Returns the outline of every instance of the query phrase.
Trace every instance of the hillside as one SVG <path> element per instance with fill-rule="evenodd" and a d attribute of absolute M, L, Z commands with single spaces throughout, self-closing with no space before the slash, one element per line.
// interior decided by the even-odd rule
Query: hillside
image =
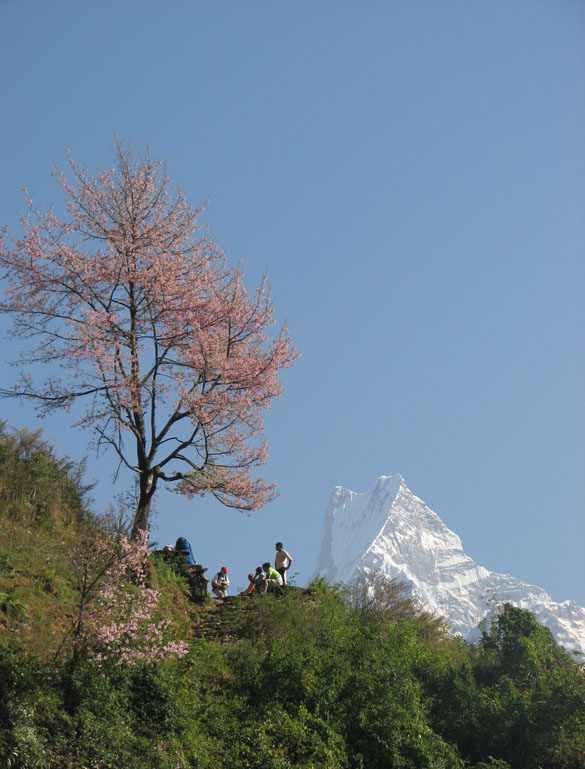
<path fill-rule="evenodd" d="M 80 466 L 58 459 L 38 434 L 11 434 L 4 427 L 0 434 L 0 766 L 12 769 L 218 769 L 310 769 L 403 769 L 487 769 L 578 769 L 585 766 L 585 683 L 581 669 L 529 612 L 506 605 L 475 646 L 450 635 L 434 617 L 418 611 L 400 584 L 381 576 L 351 589 L 334 588 L 319 579 L 306 589 L 290 589 L 281 596 L 231 596 L 222 601 L 196 599 L 181 571 L 126 540 L 117 522 L 90 513 Z"/>

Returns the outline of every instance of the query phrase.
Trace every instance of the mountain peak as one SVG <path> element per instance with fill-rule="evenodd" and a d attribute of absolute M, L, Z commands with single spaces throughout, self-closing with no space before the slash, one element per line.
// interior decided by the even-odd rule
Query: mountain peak
<path fill-rule="evenodd" d="M 380 475 L 376 481 L 374 485 L 375 487 L 380 486 L 387 486 L 398 487 L 401 485 L 406 485 L 404 478 L 401 474 L 395 474 L 391 475 Z"/>
<path fill-rule="evenodd" d="M 354 492 L 341 486 L 335 487 L 325 513 L 325 533 L 315 573 L 331 582 L 351 583 L 361 571 L 382 571 L 392 578 L 398 578 L 410 586 L 412 593 L 426 609 L 444 618 L 452 630 L 471 640 L 478 635 L 477 624 L 492 615 L 498 604 L 506 602 L 533 611 L 539 621 L 550 628 L 559 643 L 569 648 L 585 652 L 585 610 L 570 601 L 555 604 L 545 591 L 509 576 L 494 573 L 477 564 L 464 553 L 460 538 L 444 524 L 438 515 L 410 491 L 402 475 L 380 475 L 367 493 Z"/>

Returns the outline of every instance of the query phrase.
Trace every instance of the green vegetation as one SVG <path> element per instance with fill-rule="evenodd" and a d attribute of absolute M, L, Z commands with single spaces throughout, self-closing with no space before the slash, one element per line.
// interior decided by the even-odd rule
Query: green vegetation
<path fill-rule="evenodd" d="M 2 426 L 0 440 L 0 766 L 10 769 L 341 769 L 537 769 L 582 769 L 585 765 L 585 680 L 578 664 L 529 613 L 507 605 L 476 646 L 451 637 L 437 620 L 416 610 L 399 585 L 379 577 L 348 591 L 319 581 L 305 590 L 289 589 L 284 596 L 232 597 L 223 602 L 193 603 L 186 580 L 156 556 L 149 559 L 148 587 L 160 591 L 157 619 L 171 618 L 170 639 L 189 642 L 186 656 L 149 663 L 121 664 L 110 658 L 100 664 L 64 643 L 79 615 L 79 591 L 72 551 L 113 528 L 89 513 L 79 466 L 57 459 L 38 434 L 10 434 Z"/>

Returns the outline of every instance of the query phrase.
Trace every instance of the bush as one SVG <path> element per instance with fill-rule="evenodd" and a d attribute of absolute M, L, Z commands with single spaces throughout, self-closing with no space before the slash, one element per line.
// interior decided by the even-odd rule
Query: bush
<path fill-rule="evenodd" d="M 84 462 L 76 463 L 66 459 L 57 459 L 52 448 L 42 439 L 40 430 L 32 432 L 25 430 L 9 432 L 5 422 L 0 421 L 0 514 L 26 526 L 43 526 L 68 525 L 75 521 L 86 520 L 89 516 L 88 508 L 90 487 L 82 483 Z"/>

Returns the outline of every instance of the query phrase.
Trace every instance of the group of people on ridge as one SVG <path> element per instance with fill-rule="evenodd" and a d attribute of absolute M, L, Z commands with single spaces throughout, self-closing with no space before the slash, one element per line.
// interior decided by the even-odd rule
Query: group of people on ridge
<path fill-rule="evenodd" d="M 249 595 L 255 592 L 277 592 L 280 587 L 287 584 L 287 572 L 292 562 L 292 557 L 283 547 L 282 542 L 277 542 L 276 546 L 275 566 L 274 569 L 268 561 L 261 566 L 256 567 L 255 573 L 248 573 L 249 586 L 243 591 L 242 595 Z"/>
<path fill-rule="evenodd" d="M 274 567 L 269 562 L 265 562 L 256 568 L 255 572 L 248 574 L 249 585 L 240 595 L 250 595 L 254 592 L 265 593 L 269 591 L 276 592 L 283 586 L 287 584 L 287 572 L 292 563 L 292 557 L 283 547 L 282 541 L 275 544 L 276 551 Z M 230 585 L 227 566 L 222 566 L 211 580 L 212 593 L 218 598 L 225 598 Z M 179 537 L 173 550 L 186 555 L 186 562 L 189 567 L 196 567 L 190 543 L 183 537 Z M 166 547 L 172 550 L 171 546 Z"/>

